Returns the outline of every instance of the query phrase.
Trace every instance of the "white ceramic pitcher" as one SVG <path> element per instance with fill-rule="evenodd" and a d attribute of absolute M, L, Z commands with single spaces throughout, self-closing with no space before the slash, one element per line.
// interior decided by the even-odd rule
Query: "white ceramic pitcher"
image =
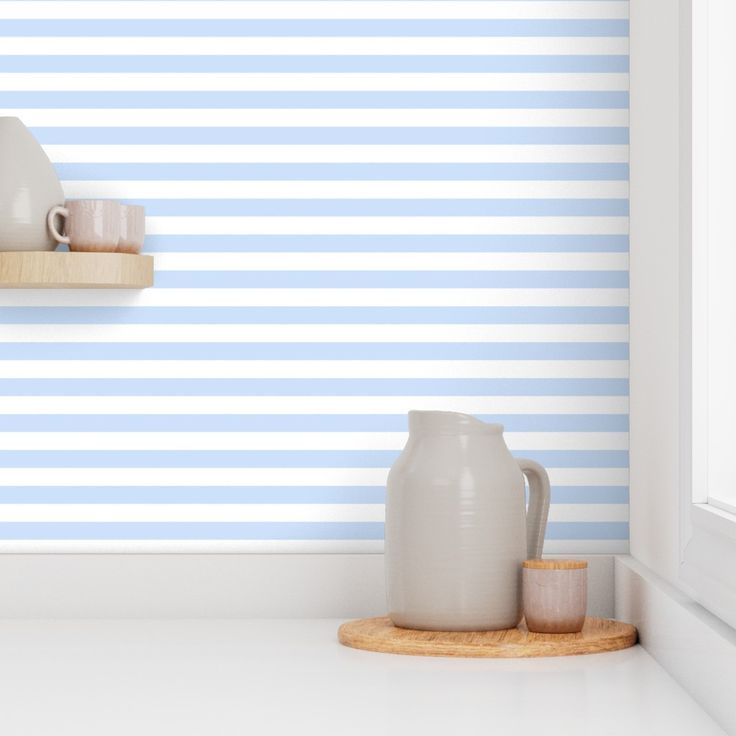
<path fill-rule="evenodd" d="M 530 460 L 516 460 L 505 445 L 502 425 L 486 423 L 466 414 L 437 411 L 413 411 L 409 413 L 409 441 L 389 473 L 387 488 L 385 550 L 388 613 L 395 625 L 405 628 L 452 631 L 493 630 L 515 627 L 521 619 L 521 564 L 525 559 L 541 557 L 550 499 L 549 479 L 543 467 Z M 526 511 L 524 475 L 528 478 L 530 493 L 529 507 Z"/>
<path fill-rule="evenodd" d="M 0 251 L 10 251 L 53 250 L 57 245 L 47 226 L 47 216 L 51 208 L 64 203 L 64 194 L 54 168 L 43 149 L 17 117 L 0 117 Z"/>

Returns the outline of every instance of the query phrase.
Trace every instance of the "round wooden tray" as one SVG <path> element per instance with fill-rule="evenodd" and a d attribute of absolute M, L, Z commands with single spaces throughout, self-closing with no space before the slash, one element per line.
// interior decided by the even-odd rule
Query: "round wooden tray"
<path fill-rule="evenodd" d="M 351 621 L 341 625 L 338 631 L 338 639 L 343 645 L 354 648 L 387 653 L 424 656 L 508 658 L 567 656 L 614 651 L 631 647 L 637 643 L 637 631 L 633 625 L 607 619 L 587 617 L 582 632 L 574 634 L 540 634 L 528 632 L 523 622 L 518 628 L 498 631 L 458 632 L 443 632 L 412 630 L 395 627 L 387 616 Z"/>

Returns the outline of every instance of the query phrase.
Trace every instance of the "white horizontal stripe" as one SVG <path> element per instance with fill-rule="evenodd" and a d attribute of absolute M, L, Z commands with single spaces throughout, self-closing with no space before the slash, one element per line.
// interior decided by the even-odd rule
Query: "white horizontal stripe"
<path fill-rule="evenodd" d="M 283 163 L 557 163 L 628 163 L 628 145 L 341 145 L 110 145 L 70 145 L 47 145 L 43 147 L 50 159 L 57 163 Z"/>
<path fill-rule="evenodd" d="M 629 550 L 629 540 L 615 540 L 547 540 L 544 544 L 544 554 L 628 554 Z"/>
<path fill-rule="evenodd" d="M 279 0 L 237 2 L 209 0 L 205 3 L 193 1 L 175 3 L 157 0 L 130 0 L 99 3 L 67 1 L 63 3 L 38 0 L 8 0 L 0 3 L 0 18 L 93 19 L 270 19 L 276 18 L 313 19 L 564 19 L 572 17 L 579 19 L 624 19 L 628 17 L 628 4 L 620 2 L 555 2 L 525 1 L 471 2 L 440 0 L 407 3 L 393 0 L 342 3 L 298 0 L 298 2 Z"/>
<path fill-rule="evenodd" d="M 300 109 L 297 116 L 292 109 L 64 109 L 4 108 L 3 115 L 20 117 L 29 127 L 250 127 L 475 127 L 506 126 L 525 127 L 628 126 L 628 110 L 622 109 L 412 109 Z M 2 51 L 6 49 L 7 39 L 3 39 Z"/>
<path fill-rule="evenodd" d="M 0 554 L 38 554 L 61 553 L 71 554 L 92 553 L 109 554 L 114 553 L 125 554 L 179 553 L 190 554 L 235 554 L 256 553 L 323 554 L 330 553 L 353 554 L 379 554 L 383 552 L 383 540 L 377 540 L 0 540 Z"/>
<path fill-rule="evenodd" d="M 128 73 L 0 73 L 0 91 L 47 91 L 52 85 L 55 90 L 68 91 L 270 91 L 436 91 L 534 91 L 542 89 L 556 90 L 623 91 L 628 90 L 628 74 L 620 73 L 389 73 Z"/>
<path fill-rule="evenodd" d="M 0 328 L 0 342 L 111 342 L 265 342 L 269 343 L 292 342 L 450 342 L 627 342 L 629 328 L 625 325 L 484 325 L 480 324 L 440 325 L 369 325 L 357 324 L 335 325 L 284 325 L 280 324 L 266 325 L 139 325 L 121 324 L 71 325 L 59 324 L 3 324 Z M 70 295 L 68 304 L 74 304 L 74 297 Z"/>
<path fill-rule="evenodd" d="M 548 521 L 553 522 L 629 522 L 629 504 L 550 504 Z"/>
<path fill-rule="evenodd" d="M 0 504 L 0 523 L 29 522 L 103 522 L 198 522 L 203 523 L 232 522 L 375 522 L 384 523 L 385 509 L 383 504 L 132 504 Z M 616 522 L 628 522 L 628 505 L 610 504 L 554 505 L 550 507 L 549 522 L 585 522 L 589 521 Z"/>
<path fill-rule="evenodd" d="M 628 39 L 624 37 L 337 37 L 249 37 L 245 40 L 241 37 L 42 37 L 3 38 L 0 55 L 66 55 L 72 48 L 75 55 L 434 55 L 569 55 L 629 55 Z"/>
<path fill-rule="evenodd" d="M 624 486 L 629 484 L 629 468 L 546 468 L 552 485 L 583 485 L 587 486 L 610 485 Z"/>
<path fill-rule="evenodd" d="M 623 396 L 497 396 L 490 397 L 392 396 L 289 396 L 285 397 L 265 396 L 94 396 L 90 397 L 68 396 L 4 396 L 0 405 L 3 414 L 274 414 L 404 414 L 411 410 L 442 410 L 463 412 L 473 414 L 540 413 L 608 413 L 625 414 L 628 410 L 628 398 Z"/>
<path fill-rule="evenodd" d="M 389 468 L 30 468 L 10 468 L 2 470 L 4 486 L 109 486 L 112 478 L 115 485 L 156 486 L 245 486 L 249 485 L 272 486 L 341 486 L 384 485 Z M 621 468 L 549 468 L 548 472 L 552 485 L 628 485 L 628 470 Z"/>
<path fill-rule="evenodd" d="M 22 553 L 26 554 L 41 553 L 121 553 L 128 554 L 161 553 L 216 554 L 271 553 L 308 554 L 343 553 L 383 554 L 383 540 L 0 540 L 0 553 Z M 626 554 L 629 550 L 629 540 L 547 540 L 543 551 L 548 554 Z"/>
<path fill-rule="evenodd" d="M 5 451 L 28 450 L 132 450 L 183 451 L 233 450 L 237 451 L 262 450 L 374 450 L 400 451 L 407 441 L 407 432 L 0 432 L 0 447 Z M 624 432 L 504 432 L 504 438 L 512 450 L 628 450 L 628 434 Z"/>
<path fill-rule="evenodd" d="M 171 199 L 181 198 L 194 199 L 319 199 L 398 199 L 567 198 L 628 198 L 628 183 L 624 181 L 313 181 L 85 181 L 62 181 L 66 198 Z"/>
<path fill-rule="evenodd" d="M 447 217 L 340 217 L 291 217 L 146 217 L 146 229 L 149 234 L 251 234 L 255 235 L 280 234 L 318 235 L 323 234 L 370 234 L 374 235 L 429 234 L 457 235 L 472 234 L 603 234 L 628 235 L 628 217 L 622 217 Z"/>
<path fill-rule="evenodd" d="M 326 486 L 381 485 L 385 484 L 388 469 L 379 468 L 133 468 L 9 468 L 3 470 L 3 483 L 9 486 L 109 486 L 112 482 L 116 485 L 173 486 L 229 486 L 253 485 L 278 486 L 309 485 Z"/>
<path fill-rule="evenodd" d="M 143 504 L 0 504 L 0 522 L 210 522 L 383 522 L 385 515 L 383 505 L 377 504 Z"/>
<path fill-rule="evenodd" d="M 14 378 L 126 378 L 177 378 L 182 379 L 219 378 L 223 379 L 270 378 L 278 379 L 325 378 L 489 378 L 628 378 L 628 361 L 590 360 L 499 360 L 304 360 L 179 360 L 175 361 L 137 360 L 122 361 L 86 360 L 42 360 L 20 361 L 0 361 L 0 380 Z M 202 355 L 206 356 L 206 345 L 202 346 Z"/>
<path fill-rule="evenodd" d="M 439 307 L 444 306 L 532 306 L 543 307 L 566 306 L 628 306 L 628 289 L 521 289 L 436 289 L 428 288 L 406 289 L 401 288 L 389 289 L 312 288 L 290 289 L 214 289 L 153 289 L 137 293 L 112 290 L 88 290 L 78 297 L 66 291 L 36 290 L 15 291 L 0 289 L 0 306 L 93 306 L 165 306 L 169 307 L 238 306 L 309 306 L 313 307 L 348 306 L 380 307 L 385 306 Z M 1 325 L 0 333 L 4 333 L 5 325 Z"/>
<path fill-rule="evenodd" d="M 156 255 L 156 269 L 163 271 L 251 271 L 255 270 L 284 271 L 472 271 L 590 271 L 626 270 L 628 266 L 628 253 L 476 253 L 461 254 L 453 253 L 357 253 L 311 252 L 299 253 L 248 252 L 244 253 L 161 253 Z"/>

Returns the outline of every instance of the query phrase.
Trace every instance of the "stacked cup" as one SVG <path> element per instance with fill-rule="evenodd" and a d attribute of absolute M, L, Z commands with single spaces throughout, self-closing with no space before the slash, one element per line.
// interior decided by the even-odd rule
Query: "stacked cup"
<path fill-rule="evenodd" d="M 113 200 L 78 199 L 66 201 L 64 206 L 55 206 L 49 211 L 47 221 L 50 232 L 57 242 L 68 244 L 71 251 L 102 252 L 112 252 L 134 254 L 140 253 L 145 235 L 145 211 L 142 206 L 121 204 Z M 63 235 L 57 227 L 57 217 L 64 218 Z"/>

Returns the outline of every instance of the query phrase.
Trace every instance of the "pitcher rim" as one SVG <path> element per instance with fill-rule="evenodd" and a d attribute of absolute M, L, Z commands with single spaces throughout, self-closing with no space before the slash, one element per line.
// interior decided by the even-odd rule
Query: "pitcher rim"
<path fill-rule="evenodd" d="M 410 410 L 408 416 L 410 433 L 415 432 L 429 431 L 441 434 L 475 434 L 498 435 L 503 433 L 504 429 L 503 425 L 499 423 L 488 423 L 472 415 L 460 412 L 437 410 Z M 437 419 L 434 426 L 429 426 L 427 420 L 431 418 Z"/>

